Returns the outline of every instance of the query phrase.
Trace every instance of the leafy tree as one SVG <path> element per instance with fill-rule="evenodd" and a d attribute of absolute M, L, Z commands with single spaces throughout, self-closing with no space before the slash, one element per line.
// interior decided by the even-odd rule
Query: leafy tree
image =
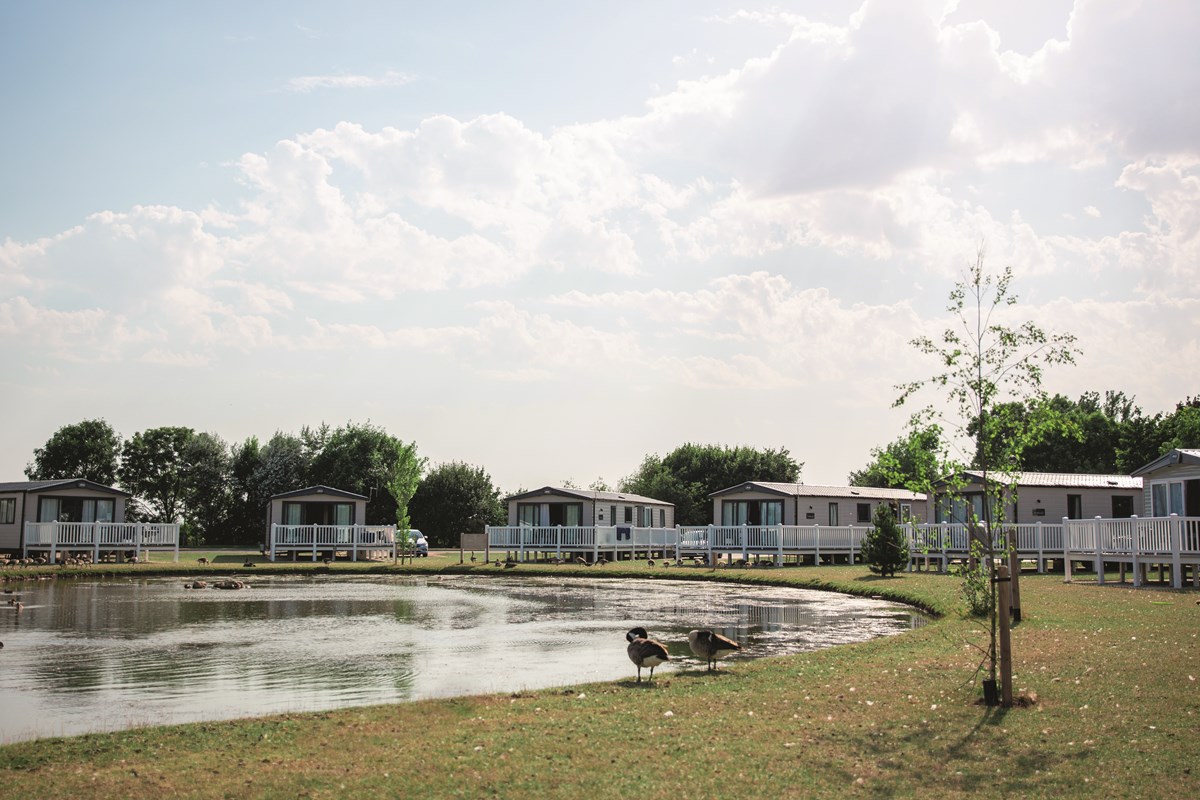
<path fill-rule="evenodd" d="M 47 480 L 81 478 L 108 486 L 114 485 L 117 479 L 121 439 L 108 422 L 102 419 L 93 419 L 63 426 L 57 430 L 43 446 L 34 450 L 34 461 L 26 466 L 25 473 L 30 480 Z"/>
<path fill-rule="evenodd" d="M 711 493 L 749 480 L 793 483 L 798 481 L 802 465 L 796 462 L 785 448 L 760 450 L 744 446 L 734 447 L 686 443 L 662 458 L 655 454 L 646 456 L 637 472 L 619 482 L 621 491 L 674 503 L 676 523 L 683 525 L 703 525 L 711 521 Z"/>
<path fill-rule="evenodd" d="M 425 460 L 417 456 L 415 442 L 405 445 L 396 440 L 395 445 L 395 458 L 387 484 L 388 491 L 395 504 L 398 543 L 402 545 L 410 558 L 412 554 L 409 548 L 409 532 L 411 528 L 409 509 L 409 504 L 419 484 Z"/>
<path fill-rule="evenodd" d="M 862 469 L 849 474 L 849 484 L 853 486 L 904 489 L 922 491 L 945 474 L 938 456 L 944 450 L 941 429 L 937 424 L 923 425 L 919 420 L 915 420 L 907 433 L 883 448 L 874 448 L 871 452 L 872 460 Z"/>
<path fill-rule="evenodd" d="M 229 472 L 231 503 L 227 528 L 222 539 L 224 543 L 246 545 L 261 541 L 263 537 L 266 500 L 260 494 L 256 476 L 264 468 L 263 449 L 257 436 L 250 436 L 242 443 L 233 447 L 231 451 Z"/>
<path fill-rule="evenodd" d="M 383 429 L 368 423 L 361 424 L 349 423 L 321 437 L 313 438 L 310 429 L 305 428 L 301 435 L 305 451 L 311 452 L 317 441 L 322 447 L 314 453 L 310 467 L 310 482 L 357 493 L 369 497 L 365 523 L 375 525 L 393 524 L 397 518 L 397 505 L 395 497 L 388 491 L 403 445 Z"/>
<path fill-rule="evenodd" d="M 185 452 L 189 442 L 196 434 L 190 427 L 160 427 L 137 433 L 123 444 L 119 476 L 122 487 L 134 495 L 133 509 L 127 509 L 127 517 L 162 522 L 177 522 L 181 520 L 187 497 Z"/>
<path fill-rule="evenodd" d="M 1189 403 L 1182 403 L 1178 405 L 1176 411 L 1164 419 L 1161 424 L 1162 442 L 1159 449 L 1160 455 L 1176 448 L 1200 448 L 1200 406 L 1193 404 L 1189 398 Z"/>
<path fill-rule="evenodd" d="M 483 468 L 457 462 L 436 465 L 422 480 L 411 499 L 410 510 L 414 526 L 422 531 L 433 547 L 457 547 L 459 533 L 481 533 L 486 525 L 503 525 L 507 515 L 500 497 L 500 491 L 493 485 L 491 477 Z"/>
<path fill-rule="evenodd" d="M 1058 423 L 1050 412 L 1032 416 L 1028 425 L 1015 427 L 1011 438 L 990 437 L 993 413 L 1004 403 L 1036 404 L 1039 410 L 1051 409 L 1040 383 L 1046 367 L 1074 363 L 1076 353 L 1075 338 L 1068 334 L 1048 334 L 1031 321 L 1010 328 L 997 318 L 1018 299 L 1010 290 L 1012 271 L 1008 267 L 998 276 L 985 270 L 982 247 L 963 279 L 951 290 L 948 310 L 953 316 L 953 326 L 946 329 L 938 342 L 921 336 L 911 342 L 919 351 L 935 358 L 940 367 L 932 377 L 904 384 L 895 405 L 901 405 L 927 386 L 940 391 L 950 407 L 947 412 L 926 408 L 927 419 L 948 424 L 950 431 L 967 437 L 968 429 L 975 422 L 973 445 L 975 467 L 981 471 L 984 497 L 982 527 L 987 569 L 994 573 L 997 554 L 993 524 L 1002 517 L 1003 502 L 1017 493 L 1012 477 L 1023 468 L 1024 451 Z M 997 679 L 998 646 L 997 585 L 993 580 L 988 644 L 984 658 L 992 685 Z M 1011 696 L 1011 686 L 1003 686 L 1005 696 Z"/>
<path fill-rule="evenodd" d="M 228 446 L 218 435 L 201 431 L 190 437 L 182 446 L 181 453 L 183 463 L 182 476 L 184 484 L 184 522 L 190 544 L 231 544 L 229 524 L 233 503 L 230 454 Z"/>
<path fill-rule="evenodd" d="M 863 561 L 868 564 L 871 571 L 884 577 L 894 576 L 897 569 L 903 568 L 908 564 L 910 552 L 907 536 L 896 520 L 895 514 L 889 504 L 881 503 L 875 509 L 873 516 L 873 528 L 864 537 L 861 547 L 861 556 Z"/>

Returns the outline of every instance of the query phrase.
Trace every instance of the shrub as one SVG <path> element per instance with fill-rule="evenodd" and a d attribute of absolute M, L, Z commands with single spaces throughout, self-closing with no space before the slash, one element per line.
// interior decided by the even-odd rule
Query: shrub
<path fill-rule="evenodd" d="M 892 508 L 886 504 L 879 504 L 873 514 L 873 527 L 863 540 L 861 554 L 863 561 L 868 564 L 871 571 L 884 576 L 894 576 L 897 569 L 907 565 L 910 555 L 908 538 L 897 522 Z"/>

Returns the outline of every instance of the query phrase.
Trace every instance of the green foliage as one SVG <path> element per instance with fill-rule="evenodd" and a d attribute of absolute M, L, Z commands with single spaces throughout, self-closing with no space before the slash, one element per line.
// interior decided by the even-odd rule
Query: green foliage
<path fill-rule="evenodd" d="M 961 586 L 962 596 L 969 614 L 974 617 L 984 618 L 991 616 L 996 599 L 992 590 L 991 570 L 987 567 L 985 548 L 978 540 L 972 540 L 971 545 L 972 558 L 968 563 L 959 565 L 954 569 L 962 580 Z"/>
<path fill-rule="evenodd" d="M 380 427 L 366 423 L 362 424 L 348 423 L 331 432 L 324 425 L 315 433 L 306 427 L 301 435 L 304 452 L 313 452 L 310 468 L 309 483 L 326 485 L 369 497 L 365 523 L 373 525 L 393 524 L 397 518 L 397 506 L 395 497 L 389 490 L 404 445 Z"/>
<path fill-rule="evenodd" d="M 935 424 L 925 425 L 917 418 L 911 424 L 908 432 L 884 448 L 874 448 L 871 452 L 872 461 L 862 469 L 849 474 L 849 484 L 853 486 L 904 489 L 915 491 L 924 491 L 946 473 L 940 457 L 944 449 L 941 427 Z"/>
<path fill-rule="evenodd" d="M 1175 448 L 1200 448 L 1200 408 L 1195 405 L 1180 404 L 1175 412 L 1165 419 L 1162 424 L 1162 441 L 1159 455 Z"/>
<path fill-rule="evenodd" d="M 117 480 L 121 438 L 104 419 L 93 419 L 63 426 L 50 437 L 43 447 L 34 449 L 34 460 L 26 466 L 25 473 L 30 480 L 48 480 L 78 478 L 87 479 L 106 486 L 113 486 Z"/>
<path fill-rule="evenodd" d="M 264 519 L 267 500 L 259 495 L 255 478 L 263 464 L 263 449 L 257 437 L 252 436 L 231 449 L 229 470 L 230 508 L 227 523 L 220 531 L 213 533 L 212 543 L 246 545 L 261 541 L 264 535 Z"/>
<path fill-rule="evenodd" d="M 708 494 L 750 480 L 792 483 L 798 481 L 802 464 L 797 463 L 785 448 L 760 450 L 743 446 L 733 447 L 687 443 L 662 458 L 656 454 L 646 456 L 637 472 L 620 481 L 620 491 L 636 494 L 673 503 L 676 507 L 675 518 L 679 525 L 702 525 L 711 521 L 711 503 Z"/>
<path fill-rule="evenodd" d="M 122 487 L 133 494 L 134 498 L 127 510 L 127 518 L 161 522 L 181 522 L 187 495 L 186 483 L 185 454 L 188 444 L 196 433 L 189 427 L 160 427 L 137 433 L 123 444 L 119 476 Z"/>
<path fill-rule="evenodd" d="M 506 509 L 501 500 L 499 490 L 493 485 L 491 477 L 483 468 L 458 462 L 436 465 L 421 481 L 409 505 L 413 526 L 423 532 L 432 547 L 458 547 L 460 533 L 479 533 L 488 525 L 503 525 L 507 516 Z"/>
<path fill-rule="evenodd" d="M 861 546 L 861 559 L 868 564 L 871 571 L 884 577 L 894 576 L 896 571 L 907 566 L 910 554 L 908 539 L 904 531 L 898 523 L 891 507 L 882 502 L 875 509 L 873 516 L 873 529 L 865 535 Z"/>
<path fill-rule="evenodd" d="M 202 432 L 192 436 L 182 445 L 181 454 L 183 462 L 182 477 L 184 489 L 184 519 L 189 529 L 189 545 L 227 543 L 230 515 L 233 508 L 233 498 L 230 472 L 231 458 L 229 449 L 221 438 L 212 433 Z"/>
<path fill-rule="evenodd" d="M 387 480 L 388 493 L 394 504 L 398 541 L 407 551 L 409 543 L 409 531 L 411 527 L 409 512 L 409 504 L 419 484 L 425 460 L 417 456 L 415 443 L 403 444 L 394 439 L 394 456 L 390 474 Z"/>
<path fill-rule="evenodd" d="M 954 321 L 937 341 L 921 336 L 911 342 L 921 352 L 934 358 L 939 367 L 932 377 L 903 384 L 896 405 L 902 405 L 917 392 L 930 387 L 938 392 L 950 409 L 943 413 L 929 406 L 925 412 L 926 418 L 947 425 L 950 431 L 971 442 L 969 461 L 982 473 L 984 557 L 988 580 L 990 639 L 987 652 L 990 679 L 996 680 L 998 656 L 997 590 L 990 574 L 995 562 L 993 524 L 1006 499 L 1015 499 L 1014 476 L 1024 468 L 1025 451 L 1045 438 L 1071 429 L 1042 388 L 1042 377 L 1047 367 L 1073 363 L 1078 350 L 1071 334 L 1048 334 L 1030 320 L 1013 327 L 1001 321 L 1006 309 L 1018 301 L 1010 289 L 1012 270 L 1006 267 L 998 276 L 985 270 L 983 248 L 951 293 L 948 309 Z M 1032 412 L 1016 425 L 1014 409 L 1029 408 Z"/>

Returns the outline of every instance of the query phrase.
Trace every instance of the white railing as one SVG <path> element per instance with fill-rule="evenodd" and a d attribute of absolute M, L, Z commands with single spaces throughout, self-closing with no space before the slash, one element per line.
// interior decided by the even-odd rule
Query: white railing
<path fill-rule="evenodd" d="M 314 561 L 318 552 L 344 550 L 350 552 L 352 559 L 356 561 L 358 552 L 387 551 L 396 554 L 396 526 L 338 525 L 283 525 L 275 523 L 271 528 L 269 547 L 269 559 L 274 561 L 276 552 L 311 551 Z"/>
<path fill-rule="evenodd" d="M 180 525 L 176 523 L 53 522 L 26 522 L 25 527 L 24 550 L 49 550 L 53 559 L 59 550 L 92 550 L 97 553 L 103 550 L 126 550 L 143 551 L 172 549 L 178 561 Z"/>
<path fill-rule="evenodd" d="M 526 553 L 582 553 L 656 551 L 674 550 L 676 555 L 715 554 L 767 555 L 848 556 L 852 564 L 859 556 L 863 540 L 872 527 L 865 525 L 698 525 L 669 528 L 638 528 L 626 525 L 604 526 L 564 526 L 502 525 L 487 528 L 488 547 L 517 553 L 522 559 Z M 967 526 L 959 523 L 923 524 L 901 525 L 908 536 L 910 552 L 914 558 L 934 558 L 945 564 L 949 559 L 969 558 L 971 537 Z M 1037 522 L 1030 524 L 1005 523 L 994 530 L 995 550 L 1004 550 L 1004 537 L 1008 536 L 1019 555 L 1025 558 L 1036 558 L 1040 569 L 1045 559 L 1061 557 L 1063 549 L 1063 525 Z M 1200 526 L 1196 526 L 1196 538 L 1200 541 Z"/>
<path fill-rule="evenodd" d="M 1171 564 L 1172 584 L 1177 589 L 1182 587 L 1182 567 L 1184 563 L 1193 565 L 1193 570 L 1200 570 L 1200 518 L 1172 515 L 1167 517 L 1107 519 L 1098 517 L 1091 519 L 1063 520 L 1064 533 L 1062 549 L 1066 566 L 1064 580 L 1071 581 L 1071 561 L 1093 561 L 1098 582 L 1105 582 L 1104 562 L 1128 563 L 1133 568 L 1135 585 L 1141 585 L 1145 564 Z"/>

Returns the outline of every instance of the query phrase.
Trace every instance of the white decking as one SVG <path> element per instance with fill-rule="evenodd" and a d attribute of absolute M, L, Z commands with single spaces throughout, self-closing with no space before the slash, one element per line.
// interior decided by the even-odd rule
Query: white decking
<path fill-rule="evenodd" d="M 25 558 L 31 552 L 47 552 L 52 563 L 61 551 L 76 553 L 91 551 L 94 562 L 99 562 L 103 554 L 128 551 L 134 551 L 139 558 L 151 551 L 171 551 L 178 562 L 180 525 L 175 523 L 124 523 L 26 522 L 23 549 Z"/>
<path fill-rule="evenodd" d="M 1105 583 L 1103 563 L 1116 563 L 1120 566 L 1123 579 L 1126 566 L 1133 572 L 1133 585 L 1138 586 L 1145 582 L 1147 565 L 1170 566 L 1173 588 L 1182 588 L 1184 567 L 1190 568 L 1193 586 L 1200 587 L 1200 518 L 1173 515 L 1169 517 L 1116 519 L 1064 520 L 1066 535 L 1066 550 L 1070 556 L 1066 561 L 1065 580 L 1070 582 L 1072 561 L 1091 561 L 1099 583 Z"/>
<path fill-rule="evenodd" d="M 315 562 L 320 554 L 329 554 L 330 559 L 343 551 L 351 560 L 356 561 L 360 558 L 390 557 L 394 559 L 398 555 L 395 525 L 379 526 L 351 525 L 347 526 L 329 525 L 288 525 L 272 524 L 268 549 L 269 560 L 276 561 L 276 555 L 290 553 L 294 559 L 301 554 L 310 555 Z"/>
<path fill-rule="evenodd" d="M 798 562 L 809 559 L 816 563 L 843 560 L 852 564 L 860 560 L 861 544 L 870 526 L 710 526 L 673 528 L 488 526 L 488 545 L 492 549 L 505 551 L 519 560 L 546 557 L 633 557 L 642 552 L 676 559 L 701 555 L 712 564 L 721 557 L 785 564 L 789 558 Z M 1005 524 L 1019 559 L 1036 562 L 1038 572 L 1045 572 L 1048 560 L 1062 562 L 1069 581 L 1072 563 L 1090 562 L 1102 582 L 1105 563 L 1129 564 L 1139 586 L 1147 564 L 1170 565 L 1173 585 L 1181 587 L 1184 566 L 1191 568 L 1193 581 L 1200 585 L 1200 518 L 1139 518 L 1128 519 L 1064 520 L 1060 523 Z M 925 561 L 945 570 L 950 562 L 970 558 L 968 526 L 961 524 L 904 524 L 910 543 L 911 567 Z"/>

